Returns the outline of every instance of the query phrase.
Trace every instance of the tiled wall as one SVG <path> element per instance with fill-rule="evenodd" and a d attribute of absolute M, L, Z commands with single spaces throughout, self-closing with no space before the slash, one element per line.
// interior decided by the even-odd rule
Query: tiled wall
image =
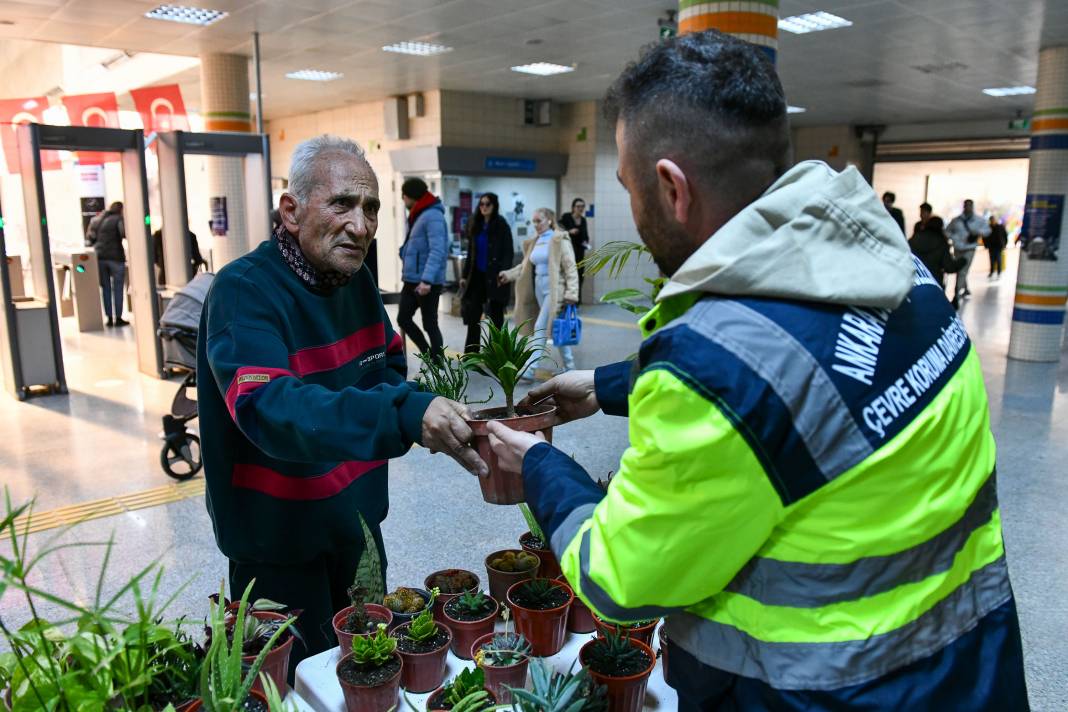
<path fill-rule="evenodd" d="M 792 140 L 795 161 L 812 160 L 821 160 L 840 171 L 850 165 L 860 166 L 862 162 L 861 145 L 855 135 L 853 127 L 848 125 L 809 127 L 793 129 Z"/>
<path fill-rule="evenodd" d="M 558 113 L 550 127 L 527 126 L 523 125 L 523 100 L 519 98 L 487 95 L 467 92 L 443 91 L 441 95 L 442 145 L 473 148 L 496 148 L 543 152 L 556 152 L 560 150 L 561 133 Z"/>
<path fill-rule="evenodd" d="M 409 118 L 410 138 L 402 141 L 385 141 L 385 118 L 383 102 L 358 103 L 324 111 L 269 121 L 265 129 L 270 133 L 272 176 L 276 178 L 288 177 L 290 157 L 295 146 L 304 140 L 326 133 L 354 139 L 363 147 L 380 183 L 379 190 L 382 205 L 377 236 L 378 243 L 380 284 L 387 289 L 400 289 L 400 265 L 395 256 L 403 239 L 403 207 L 399 198 L 399 186 L 388 155 L 391 150 L 421 146 L 435 146 L 441 143 L 441 92 L 425 92 L 425 116 Z"/>

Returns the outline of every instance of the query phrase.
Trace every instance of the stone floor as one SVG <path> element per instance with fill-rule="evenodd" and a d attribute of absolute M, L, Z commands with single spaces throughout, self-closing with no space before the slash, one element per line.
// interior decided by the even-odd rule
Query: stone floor
<path fill-rule="evenodd" d="M 1068 364 L 1030 364 L 1006 359 L 1013 294 L 1015 251 L 1010 251 L 1010 270 L 998 283 L 985 280 L 985 254 L 976 257 L 972 297 L 961 312 L 981 356 L 990 399 L 992 423 L 999 445 L 999 488 L 1010 567 L 1019 606 L 1031 699 L 1035 710 L 1068 710 L 1068 519 L 1063 512 L 1068 490 Z M 156 380 L 137 374 L 129 329 L 79 334 L 67 318 L 63 331 L 70 395 L 37 398 L 24 403 L 0 393 L 0 478 L 16 502 L 36 495 L 38 511 L 147 490 L 170 482 L 159 467 L 160 418 L 168 410 L 178 382 Z M 389 586 L 418 584 L 434 569 L 455 566 L 482 572 L 485 554 L 512 545 L 526 528 L 518 509 L 484 504 L 475 481 L 449 459 L 418 448 L 391 464 L 391 511 L 385 526 Z M 30 536 L 33 551 L 52 543 L 116 542 L 103 588 L 113 591 L 135 572 L 156 563 L 164 566 L 163 590 L 179 594 L 169 614 L 203 617 L 206 597 L 226 575 L 225 560 L 218 554 L 201 497 L 83 522 L 69 531 L 51 530 Z M 626 420 L 602 415 L 557 429 L 553 440 L 597 477 L 614 470 L 626 443 Z M 580 369 L 623 358 L 636 350 L 640 339 L 629 316 L 611 306 L 585 308 L 584 343 L 575 350 Z M 63 597 L 84 602 L 93 597 L 104 553 L 101 548 L 78 548 L 43 560 L 33 579 Z M 27 616 L 25 602 L 10 590 L 0 600 L 0 613 L 6 622 L 20 623 Z M 442 317 L 447 344 L 460 347 L 464 328 L 457 318 Z M 475 379 L 472 393 L 484 392 L 485 380 Z M 47 616 L 60 617 L 54 607 L 45 606 Z"/>

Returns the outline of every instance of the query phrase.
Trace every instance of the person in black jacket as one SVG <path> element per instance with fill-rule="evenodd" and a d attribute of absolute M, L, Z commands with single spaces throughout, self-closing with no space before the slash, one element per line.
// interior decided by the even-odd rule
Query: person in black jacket
<path fill-rule="evenodd" d="M 904 216 L 902 211 L 894 206 L 896 199 L 896 194 L 892 192 L 888 191 L 882 195 L 882 199 L 884 206 L 894 221 L 904 234 L 905 230 Z"/>
<path fill-rule="evenodd" d="M 588 229 L 588 222 L 584 215 L 586 207 L 585 202 L 582 198 L 575 198 L 572 203 L 571 212 L 559 218 L 559 226 L 569 234 L 575 255 L 576 261 L 579 265 L 578 269 L 579 279 L 579 295 L 581 299 L 585 268 L 581 264 L 590 246 L 590 239 Z"/>
<path fill-rule="evenodd" d="M 949 242 L 944 233 L 944 224 L 942 219 L 936 216 L 932 216 L 927 219 L 916 224 L 916 230 L 909 241 L 911 251 L 921 260 L 939 284 L 944 284 L 946 273 L 956 273 L 963 265 L 963 259 L 955 258 L 951 255 Z"/>
<path fill-rule="evenodd" d="M 514 253 L 512 233 L 507 221 L 499 215 L 499 197 L 493 193 L 483 193 L 480 198 L 477 209 L 468 224 L 468 253 L 460 283 L 461 315 L 467 329 L 465 344 L 465 352 L 477 351 L 479 343 L 480 323 L 483 313 L 499 328 L 503 325 L 505 308 L 509 298 L 509 286 L 498 284 L 498 274 L 512 266 Z"/>
<path fill-rule="evenodd" d="M 1002 271 L 1001 260 L 1002 253 L 1008 242 L 1006 228 L 992 215 L 989 219 L 991 230 L 990 235 L 983 238 L 984 244 L 988 250 L 990 261 L 990 271 L 987 278 L 993 278 L 996 274 L 999 279 Z"/>
<path fill-rule="evenodd" d="M 86 242 L 95 248 L 98 264 L 100 282 L 103 294 L 103 304 L 108 326 L 125 326 L 129 323 L 122 318 L 125 287 L 125 254 L 122 242 L 125 237 L 122 202 L 113 202 L 100 220 L 90 224 Z"/>

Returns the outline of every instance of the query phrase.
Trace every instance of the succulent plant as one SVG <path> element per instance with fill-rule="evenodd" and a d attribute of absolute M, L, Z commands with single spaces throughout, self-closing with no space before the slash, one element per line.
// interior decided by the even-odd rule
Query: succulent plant
<path fill-rule="evenodd" d="M 535 568 L 540 564 L 540 560 L 535 556 L 525 551 L 516 552 L 514 551 L 507 551 L 490 561 L 490 566 L 498 571 L 511 572 L 524 572 Z"/>
<path fill-rule="evenodd" d="M 513 698 L 513 711 L 518 712 L 601 712 L 607 709 L 607 701 L 604 688 L 594 683 L 585 669 L 580 669 L 579 673 L 573 673 L 573 668 L 566 673 L 556 672 L 551 665 L 540 659 L 534 659 L 530 666 L 531 690 L 507 687 Z"/>
<path fill-rule="evenodd" d="M 420 611 L 427 605 L 426 600 L 416 589 L 404 587 L 399 587 L 393 592 L 385 596 L 383 604 L 395 613 L 415 613 Z"/>
<path fill-rule="evenodd" d="M 386 633 L 386 624 L 379 623 L 377 627 L 377 632 L 372 636 L 358 636 L 353 638 L 352 645 L 354 660 L 358 665 L 370 667 L 380 667 L 390 660 L 397 645 L 397 641 Z"/>
<path fill-rule="evenodd" d="M 632 644 L 632 640 L 623 627 L 616 626 L 614 630 L 606 631 L 605 636 L 595 641 L 586 654 L 586 665 L 598 672 L 606 672 L 614 670 L 627 670 L 630 666 L 640 664 L 644 652 Z"/>
<path fill-rule="evenodd" d="M 536 578 L 528 581 L 518 587 L 517 592 L 522 594 L 525 603 L 537 605 L 547 605 L 552 603 L 553 592 L 559 587 L 551 580 L 544 578 Z"/>
<path fill-rule="evenodd" d="M 458 611 L 473 616 L 484 615 L 489 613 L 493 608 L 493 601 L 480 590 L 478 591 L 466 592 L 449 602 L 449 606 Z"/>
<path fill-rule="evenodd" d="M 433 588 L 431 592 L 431 597 L 423 612 L 415 618 L 409 623 L 406 635 L 410 639 L 417 642 L 425 642 L 431 640 L 437 633 L 438 627 L 433 618 L 433 605 L 439 593 L 439 588 Z"/>
<path fill-rule="evenodd" d="M 497 381 L 504 392 L 506 400 L 506 413 L 509 418 L 515 417 L 514 390 L 519 378 L 530 365 L 547 352 L 547 348 L 532 337 L 522 335 L 521 330 L 525 324 L 513 327 L 505 324 L 499 328 L 488 319 L 483 321 L 482 325 L 479 351 L 463 355 L 463 362 L 466 367 L 479 372 Z"/>
<path fill-rule="evenodd" d="M 367 589 L 358 583 L 356 583 L 349 587 L 346 592 L 352 605 L 352 610 L 346 619 L 346 628 L 350 631 L 361 633 L 368 630 L 368 620 L 364 604 L 368 593 Z"/>
<path fill-rule="evenodd" d="M 529 657 L 531 653 L 531 644 L 522 634 L 511 632 L 502 632 L 497 634 L 476 653 L 475 660 L 477 666 L 504 667 L 516 664 Z"/>

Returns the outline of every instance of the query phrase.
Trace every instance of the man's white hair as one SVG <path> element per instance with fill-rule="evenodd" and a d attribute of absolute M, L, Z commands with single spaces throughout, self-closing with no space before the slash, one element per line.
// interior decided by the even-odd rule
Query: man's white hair
<path fill-rule="evenodd" d="M 366 162 L 364 150 L 353 140 L 328 134 L 324 134 L 300 143 L 293 152 L 290 167 L 288 192 L 294 195 L 302 204 L 307 200 L 313 187 L 316 173 L 316 162 L 322 154 L 338 152 L 348 154 Z"/>

